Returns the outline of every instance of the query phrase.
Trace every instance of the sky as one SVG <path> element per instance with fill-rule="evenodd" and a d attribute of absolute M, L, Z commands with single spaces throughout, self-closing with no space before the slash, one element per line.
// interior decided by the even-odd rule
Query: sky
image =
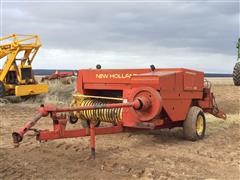
<path fill-rule="evenodd" d="M 34 1 L 0 0 L 1 30 L 0 37 L 11 34 L 37 34 L 41 37 L 42 45 L 33 63 L 33 68 L 38 69 L 70 69 L 95 68 L 96 64 L 101 64 L 103 68 L 147 68 L 152 64 L 159 68 L 172 67 L 182 67 L 195 69 L 210 73 L 231 73 L 237 58 L 236 42 L 240 35 L 240 5 L 239 1 L 208 0 L 186 1 L 156 1 L 140 1 L 135 0 L 129 1 L 100 1 L 82 1 L 78 0 L 70 1 L 60 1 L 50 0 Z"/>

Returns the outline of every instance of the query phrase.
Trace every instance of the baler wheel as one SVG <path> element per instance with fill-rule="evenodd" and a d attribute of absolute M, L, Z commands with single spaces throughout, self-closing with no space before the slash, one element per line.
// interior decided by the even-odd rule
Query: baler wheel
<path fill-rule="evenodd" d="M 194 141 L 201 139 L 203 139 L 205 135 L 206 123 L 204 113 L 202 109 L 196 106 L 194 106 L 190 108 L 186 119 L 184 122 L 183 127 L 183 131 L 185 139 L 189 140 Z"/>
<path fill-rule="evenodd" d="M 74 116 L 76 115 L 71 114 L 69 117 L 69 122 L 72 124 L 74 124 L 78 122 L 78 117 Z"/>
<path fill-rule="evenodd" d="M 233 81 L 235 86 L 240 86 L 240 62 L 237 62 L 234 67 L 233 74 Z"/>
<path fill-rule="evenodd" d="M 0 98 L 4 97 L 6 94 L 5 88 L 3 83 L 4 82 L 0 81 Z"/>

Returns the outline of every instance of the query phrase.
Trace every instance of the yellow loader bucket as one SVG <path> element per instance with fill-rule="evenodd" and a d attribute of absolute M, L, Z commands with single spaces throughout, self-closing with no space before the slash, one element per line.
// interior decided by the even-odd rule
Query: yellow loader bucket
<path fill-rule="evenodd" d="M 15 95 L 17 96 L 21 96 L 36 95 L 41 94 L 48 93 L 48 85 L 46 84 L 33 84 L 31 85 L 23 85 L 15 86 Z"/>

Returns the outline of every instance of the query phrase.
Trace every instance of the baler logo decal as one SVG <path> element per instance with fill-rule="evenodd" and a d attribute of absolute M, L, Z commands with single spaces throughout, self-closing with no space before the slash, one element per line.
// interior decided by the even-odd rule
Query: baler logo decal
<path fill-rule="evenodd" d="M 99 79 L 122 79 L 131 78 L 132 75 L 137 75 L 135 74 L 96 74 L 96 78 Z"/>

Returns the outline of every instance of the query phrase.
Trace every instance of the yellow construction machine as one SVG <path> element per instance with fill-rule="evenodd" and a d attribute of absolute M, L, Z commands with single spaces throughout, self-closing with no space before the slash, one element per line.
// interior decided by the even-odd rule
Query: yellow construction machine
<path fill-rule="evenodd" d="M 36 35 L 19 35 L 13 34 L 5 37 L 0 37 L 0 62 L 2 66 L 2 69 L 0 69 L 0 97 L 9 96 L 11 95 L 16 96 L 27 96 L 36 95 L 48 92 L 48 84 L 38 84 L 34 76 L 32 69 L 32 63 L 38 51 L 41 46 L 40 38 Z"/>

